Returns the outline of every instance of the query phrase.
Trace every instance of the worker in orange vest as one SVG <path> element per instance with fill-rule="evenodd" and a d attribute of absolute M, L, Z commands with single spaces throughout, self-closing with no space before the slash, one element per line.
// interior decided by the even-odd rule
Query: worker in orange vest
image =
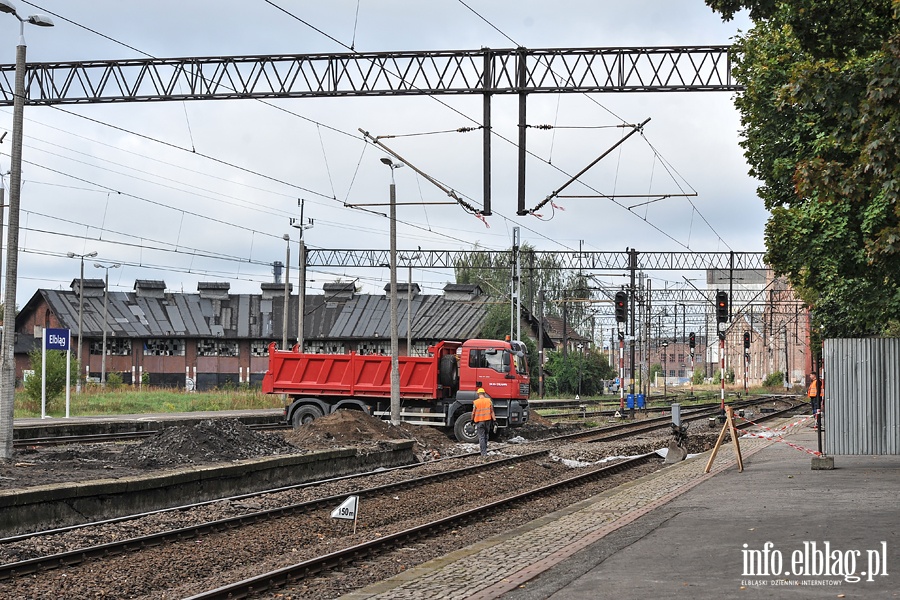
<path fill-rule="evenodd" d="M 808 396 L 812 409 L 812 414 L 815 415 L 820 411 L 821 405 L 821 400 L 823 397 L 823 389 L 822 382 L 819 381 L 815 372 L 810 373 L 811 382 L 808 389 Z"/>
<path fill-rule="evenodd" d="M 472 419 L 475 424 L 478 435 L 481 456 L 486 458 L 488 438 L 494 424 L 495 416 L 493 405 L 491 400 L 487 395 L 483 388 L 477 388 L 477 399 L 474 401 Z"/>

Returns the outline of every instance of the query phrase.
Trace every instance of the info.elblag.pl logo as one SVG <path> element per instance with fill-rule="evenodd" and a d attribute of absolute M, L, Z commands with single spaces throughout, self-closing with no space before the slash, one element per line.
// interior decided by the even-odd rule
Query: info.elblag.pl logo
<path fill-rule="evenodd" d="M 798 578 L 821 577 L 840 577 L 843 582 L 856 583 L 860 581 L 871 582 L 888 575 L 887 564 L 887 545 L 885 541 L 880 542 L 880 548 L 863 550 L 852 549 L 844 550 L 832 547 L 829 541 L 818 543 L 814 541 L 804 541 L 801 548 L 794 549 L 788 557 L 771 542 L 766 542 L 761 549 L 751 549 L 745 542 L 742 552 L 743 569 L 742 577 L 793 577 Z M 781 581 L 780 584 L 805 585 L 816 584 L 808 580 L 800 579 L 789 582 Z M 768 580 L 754 580 L 744 583 L 750 585 L 768 585 L 772 583 Z M 839 585 L 841 581 L 828 580 L 817 582 L 821 585 Z"/>

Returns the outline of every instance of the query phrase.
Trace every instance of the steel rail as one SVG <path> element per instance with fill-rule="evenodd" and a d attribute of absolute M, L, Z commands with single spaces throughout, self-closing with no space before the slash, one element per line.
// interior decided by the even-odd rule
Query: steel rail
<path fill-rule="evenodd" d="M 165 429 L 155 430 L 120 432 L 113 432 L 93 434 L 68 435 L 14 439 L 13 444 L 15 448 L 32 447 L 43 447 L 82 443 L 94 443 L 128 441 L 143 439 L 160 433 Z M 248 429 L 268 431 L 272 430 L 289 429 L 288 425 L 281 423 L 258 423 L 245 425 Z"/>
<path fill-rule="evenodd" d="M 51 569 L 71 566 L 93 559 L 139 551 L 146 548 L 193 538 L 208 534 L 226 531 L 274 519 L 304 514 L 331 506 L 345 499 L 347 494 L 342 493 L 308 501 L 161 532 L 22 561 L 0 565 L 0 581 Z M 456 478 L 491 469 L 503 464 L 515 464 L 545 456 L 549 451 L 541 450 L 517 456 L 387 484 L 353 492 L 360 496 L 384 494 Z"/>
<path fill-rule="evenodd" d="M 351 562 L 355 559 L 382 552 L 386 549 L 405 544 L 411 541 L 432 535 L 437 532 L 477 519 L 484 513 L 494 514 L 498 510 L 546 493 L 580 485 L 616 474 L 644 464 L 657 456 L 652 453 L 636 457 L 510 496 L 415 527 L 309 560 L 191 596 L 187 600 L 211 600 L 243 598 L 283 586 Z"/>

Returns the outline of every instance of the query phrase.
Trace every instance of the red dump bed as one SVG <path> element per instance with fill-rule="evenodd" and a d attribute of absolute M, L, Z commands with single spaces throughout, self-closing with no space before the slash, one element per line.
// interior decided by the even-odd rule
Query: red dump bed
<path fill-rule="evenodd" d="M 296 396 L 378 398 L 390 398 L 391 357 L 383 355 L 337 354 L 311 354 L 277 350 L 272 343 L 269 350 L 269 368 L 264 377 L 262 387 L 263 393 L 282 393 Z M 448 353 L 455 353 L 455 344 L 441 342 L 434 347 L 434 355 L 427 357 L 399 356 L 401 398 L 412 399 L 434 399 L 442 396 L 443 392 L 438 385 L 438 368 L 440 357 Z"/>

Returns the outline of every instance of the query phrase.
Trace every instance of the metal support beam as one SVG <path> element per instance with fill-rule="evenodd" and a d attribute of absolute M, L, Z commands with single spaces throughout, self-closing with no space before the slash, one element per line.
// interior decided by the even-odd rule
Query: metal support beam
<path fill-rule="evenodd" d="M 636 267 L 643 271 L 674 271 L 720 269 L 766 269 L 763 252 L 697 252 L 641 252 Z M 583 251 L 533 251 L 534 261 L 545 269 L 574 269 L 612 271 L 624 274 L 630 269 L 628 252 L 616 251 Z M 410 255 L 419 255 L 411 259 L 413 268 L 456 268 L 465 266 L 491 269 L 489 257 L 497 255 L 498 251 L 478 250 L 416 250 L 397 250 Z M 377 268 L 389 263 L 388 251 L 384 250 L 360 249 L 308 249 L 308 267 L 366 267 Z"/>
<path fill-rule="evenodd" d="M 731 92 L 743 89 L 732 80 L 729 45 L 679 47 L 458 50 L 164 58 L 54 62 L 27 64 L 25 78 L 25 104 L 36 105 L 188 100 L 467 94 L 499 94 L 697 91 Z M 13 106 L 15 65 L 0 65 L 0 105 Z"/>

